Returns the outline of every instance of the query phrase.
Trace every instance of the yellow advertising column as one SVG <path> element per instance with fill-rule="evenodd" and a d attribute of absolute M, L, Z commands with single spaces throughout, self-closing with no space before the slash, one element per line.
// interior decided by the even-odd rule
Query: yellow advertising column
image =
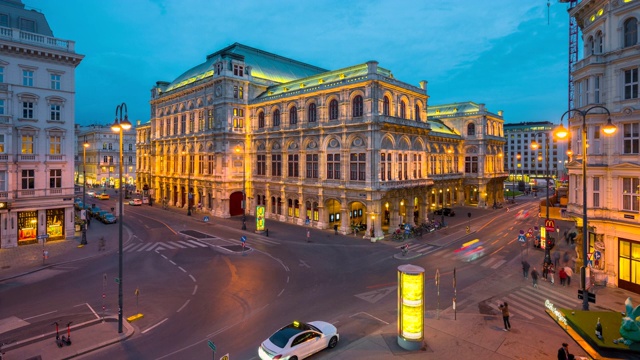
<path fill-rule="evenodd" d="M 423 347 L 424 337 L 424 275 L 425 271 L 422 267 L 406 264 L 398 267 L 398 344 L 403 348 L 407 350 L 418 350 Z"/>

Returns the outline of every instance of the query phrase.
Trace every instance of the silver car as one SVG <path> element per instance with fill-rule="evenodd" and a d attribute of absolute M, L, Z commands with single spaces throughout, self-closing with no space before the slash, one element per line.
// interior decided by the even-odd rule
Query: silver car
<path fill-rule="evenodd" d="M 261 344 L 258 350 L 260 359 L 265 360 L 270 360 L 274 359 L 283 360 L 301 360 L 327 348 L 334 348 L 337 344 L 339 340 L 339 335 L 335 326 L 329 323 L 321 321 L 316 321 L 305 323 L 295 321 L 277 331 Z"/>

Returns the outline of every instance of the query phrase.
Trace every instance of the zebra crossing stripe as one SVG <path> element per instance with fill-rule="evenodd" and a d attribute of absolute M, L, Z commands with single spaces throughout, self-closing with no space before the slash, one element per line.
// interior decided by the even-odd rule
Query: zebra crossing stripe
<path fill-rule="evenodd" d="M 504 259 L 502 259 L 492 266 L 491 267 L 492 269 L 496 269 L 508 261 Z"/>
<path fill-rule="evenodd" d="M 515 299 L 511 295 L 507 296 L 509 307 L 509 312 L 512 313 L 521 315 L 530 320 L 533 320 L 537 316 L 542 315 L 542 313 L 540 314 L 531 309 L 531 305 L 525 302 L 521 302 Z M 494 305 L 496 310 L 500 311 L 499 303 Z M 534 314 L 530 316 L 528 313 Z"/>
<path fill-rule="evenodd" d="M 140 252 L 146 249 L 146 251 L 147 251 L 151 250 L 154 246 L 156 244 L 152 243 L 145 243 L 147 244 L 143 244 L 143 246 L 137 249 L 137 252 Z"/>
<path fill-rule="evenodd" d="M 133 243 L 135 244 L 130 244 L 124 247 L 123 250 L 123 251 L 127 251 L 131 249 L 133 249 L 137 247 L 143 243 Z"/>
<path fill-rule="evenodd" d="M 176 246 L 169 244 L 171 243 L 164 243 L 160 242 L 159 244 L 160 244 L 165 247 L 169 249 L 175 249 L 178 247 L 174 247 Z"/>
<path fill-rule="evenodd" d="M 206 248 L 209 247 L 209 246 L 210 245 L 206 244 L 193 240 L 186 240 L 190 243 L 192 243 L 200 247 Z"/>
<path fill-rule="evenodd" d="M 178 248 L 185 248 L 187 247 L 183 245 L 178 242 L 174 242 L 176 241 L 172 242 L 172 245 L 177 247 Z"/>
<path fill-rule="evenodd" d="M 182 240 L 178 241 L 177 242 L 179 243 L 187 246 L 191 248 L 195 248 L 198 247 L 188 242 L 184 241 L 180 241 Z"/>
<path fill-rule="evenodd" d="M 579 299 L 571 297 L 553 290 L 552 289 L 542 288 L 537 292 L 532 288 L 522 289 L 532 296 L 536 296 L 540 301 L 540 304 L 544 304 L 544 300 L 548 299 L 552 300 L 558 305 L 570 308 L 574 307 L 581 303 Z M 564 305 L 567 303 L 571 305 L 568 306 Z"/>
<path fill-rule="evenodd" d="M 490 258 L 486 260 L 481 264 L 479 265 L 485 267 L 489 267 L 491 263 L 499 259 L 495 257 L 490 257 Z"/>

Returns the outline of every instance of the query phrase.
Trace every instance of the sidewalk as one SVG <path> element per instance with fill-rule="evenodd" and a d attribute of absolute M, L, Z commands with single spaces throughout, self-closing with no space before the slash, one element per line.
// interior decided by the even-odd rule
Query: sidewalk
<path fill-rule="evenodd" d="M 562 341 L 570 342 L 572 353 L 578 355 L 584 353 L 570 336 L 551 337 L 547 334 L 565 334 L 558 326 L 543 327 L 531 326 L 522 321 L 510 332 L 502 332 L 502 319 L 498 312 L 459 311 L 455 314 L 450 306 L 440 311 L 437 317 L 434 311 L 427 311 L 425 315 L 425 346 L 423 350 L 412 352 L 402 349 L 397 343 L 397 325 L 393 323 L 384 326 L 374 333 L 345 345 L 315 355 L 319 359 L 350 359 L 385 360 L 390 358 L 401 359 L 554 359 Z M 73 326 L 71 331 L 72 345 L 58 349 L 54 343 L 55 331 L 31 339 L 10 339 L 4 337 L 20 326 L 19 319 L 0 319 L 0 341 L 17 340 L 3 348 L 6 353 L 4 360 L 23 359 L 40 355 L 42 359 L 58 359 L 75 357 L 126 339 L 134 334 L 134 328 L 125 321 L 122 335 L 117 333 L 117 322 L 115 318 L 97 319 Z M 81 238 L 44 244 L 50 256 L 42 266 L 42 245 L 32 245 L 0 250 L 0 286 L 14 278 L 52 266 L 101 255 L 97 247 L 97 239 L 103 235 L 107 241 L 107 251 L 116 251 L 118 226 L 93 222 L 88 232 L 88 246 L 78 247 Z M 485 209 L 473 207 L 455 207 L 456 217 L 446 217 L 447 229 L 423 236 L 425 240 L 436 245 L 443 246 L 466 234 L 466 228 L 469 224 L 467 213 L 471 213 L 471 230 L 488 223 L 493 213 L 507 209 Z M 210 222 L 205 223 L 202 218 L 207 214 L 195 213 L 190 217 L 186 217 L 186 210 L 171 208 L 164 210 L 159 206 L 154 205 L 154 209 L 170 213 L 170 224 L 182 224 L 195 229 L 205 229 L 211 226 L 224 226 L 230 229 L 237 229 L 238 235 L 256 236 L 254 218 L 247 217 L 247 230 L 241 230 L 241 217 L 223 219 L 210 217 Z M 472 301 L 478 303 L 490 294 L 508 293 L 522 284 L 519 258 L 506 264 L 500 269 L 510 274 L 503 278 L 489 278 L 474 285 L 476 289 Z M 638 298 L 636 294 L 613 288 L 597 288 L 598 306 L 592 306 L 593 310 L 605 309 L 618 312 L 624 311 L 624 301 L 629 295 Z M 345 235 L 335 235 L 333 230 L 310 229 L 313 242 L 332 242 L 361 243 L 370 246 L 397 246 L 398 242 L 386 241 L 372 243 L 361 236 Z M 274 239 L 297 238 L 304 240 L 305 233 L 299 225 L 268 221 L 269 236 Z M 570 288 L 553 289 L 570 297 L 577 297 L 577 285 Z M 543 251 L 530 249 L 532 262 L 541 263 L 544 255 Z M 511 209 L 515 216 L 514 208 L 527 205 L 514 204 Z M 557 245 L 561 250 L 567 245 L 562 242 Z M 459 302 L 466 295 L 459 293 Z"/>

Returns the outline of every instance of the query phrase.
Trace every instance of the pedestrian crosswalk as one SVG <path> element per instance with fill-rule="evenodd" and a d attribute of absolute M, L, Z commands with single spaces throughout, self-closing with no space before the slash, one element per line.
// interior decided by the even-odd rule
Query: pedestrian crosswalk
<path fill-rule="evenodd" d="M 416 252 L 426 256 L 427 254 L 440 259 L 461 260 L 458 255 L 452 248 L 443 248 L 438 246 L 425 243 L 415 243 L 409 242 L 409 252 Z M 478 258 L 472 261 L 483 267 L 494 269 L 497 269 L 508 261 L 504 257 L 496 255 L 491 256 L 486 256 Z M 400 251 L 401 244 L 395 247 Z"/>
<path fill-rule="evenodd" d="M 534 288 L 529 281 L 529 286 L 522 287 L 501 298 L 494 298 L 489 301 L 489 305 L 499 313 L 498 305 L 504 302 L 508 302 L 510 315 L 515 318 L 523 318 L 528 320 L 541 319 L 552 322 L 554 321 L 545 312 L 546 308 L 545 304 L 548 300 L 555 308 L 564 308 L 573 309 L 580 308 L 581 302 L 577 297 L 577 287 L 570 288 L 563 287 L 559 285 L 551 285 L 547 283 L 539 284 L 539 288 Z"/>
<path fill-rule="evenodd" d="M 200 241 L 192 240 L 180 240 L 178 241 L 154 242 L 140 242 L 132 243 L 127 245 L 123 248 L 123 252 L 133 253 L 134 252 L 155 251 L 170 250 L 175 249 L 198 248 L 207 248 L 211 246 L 206 243 Z"/>

